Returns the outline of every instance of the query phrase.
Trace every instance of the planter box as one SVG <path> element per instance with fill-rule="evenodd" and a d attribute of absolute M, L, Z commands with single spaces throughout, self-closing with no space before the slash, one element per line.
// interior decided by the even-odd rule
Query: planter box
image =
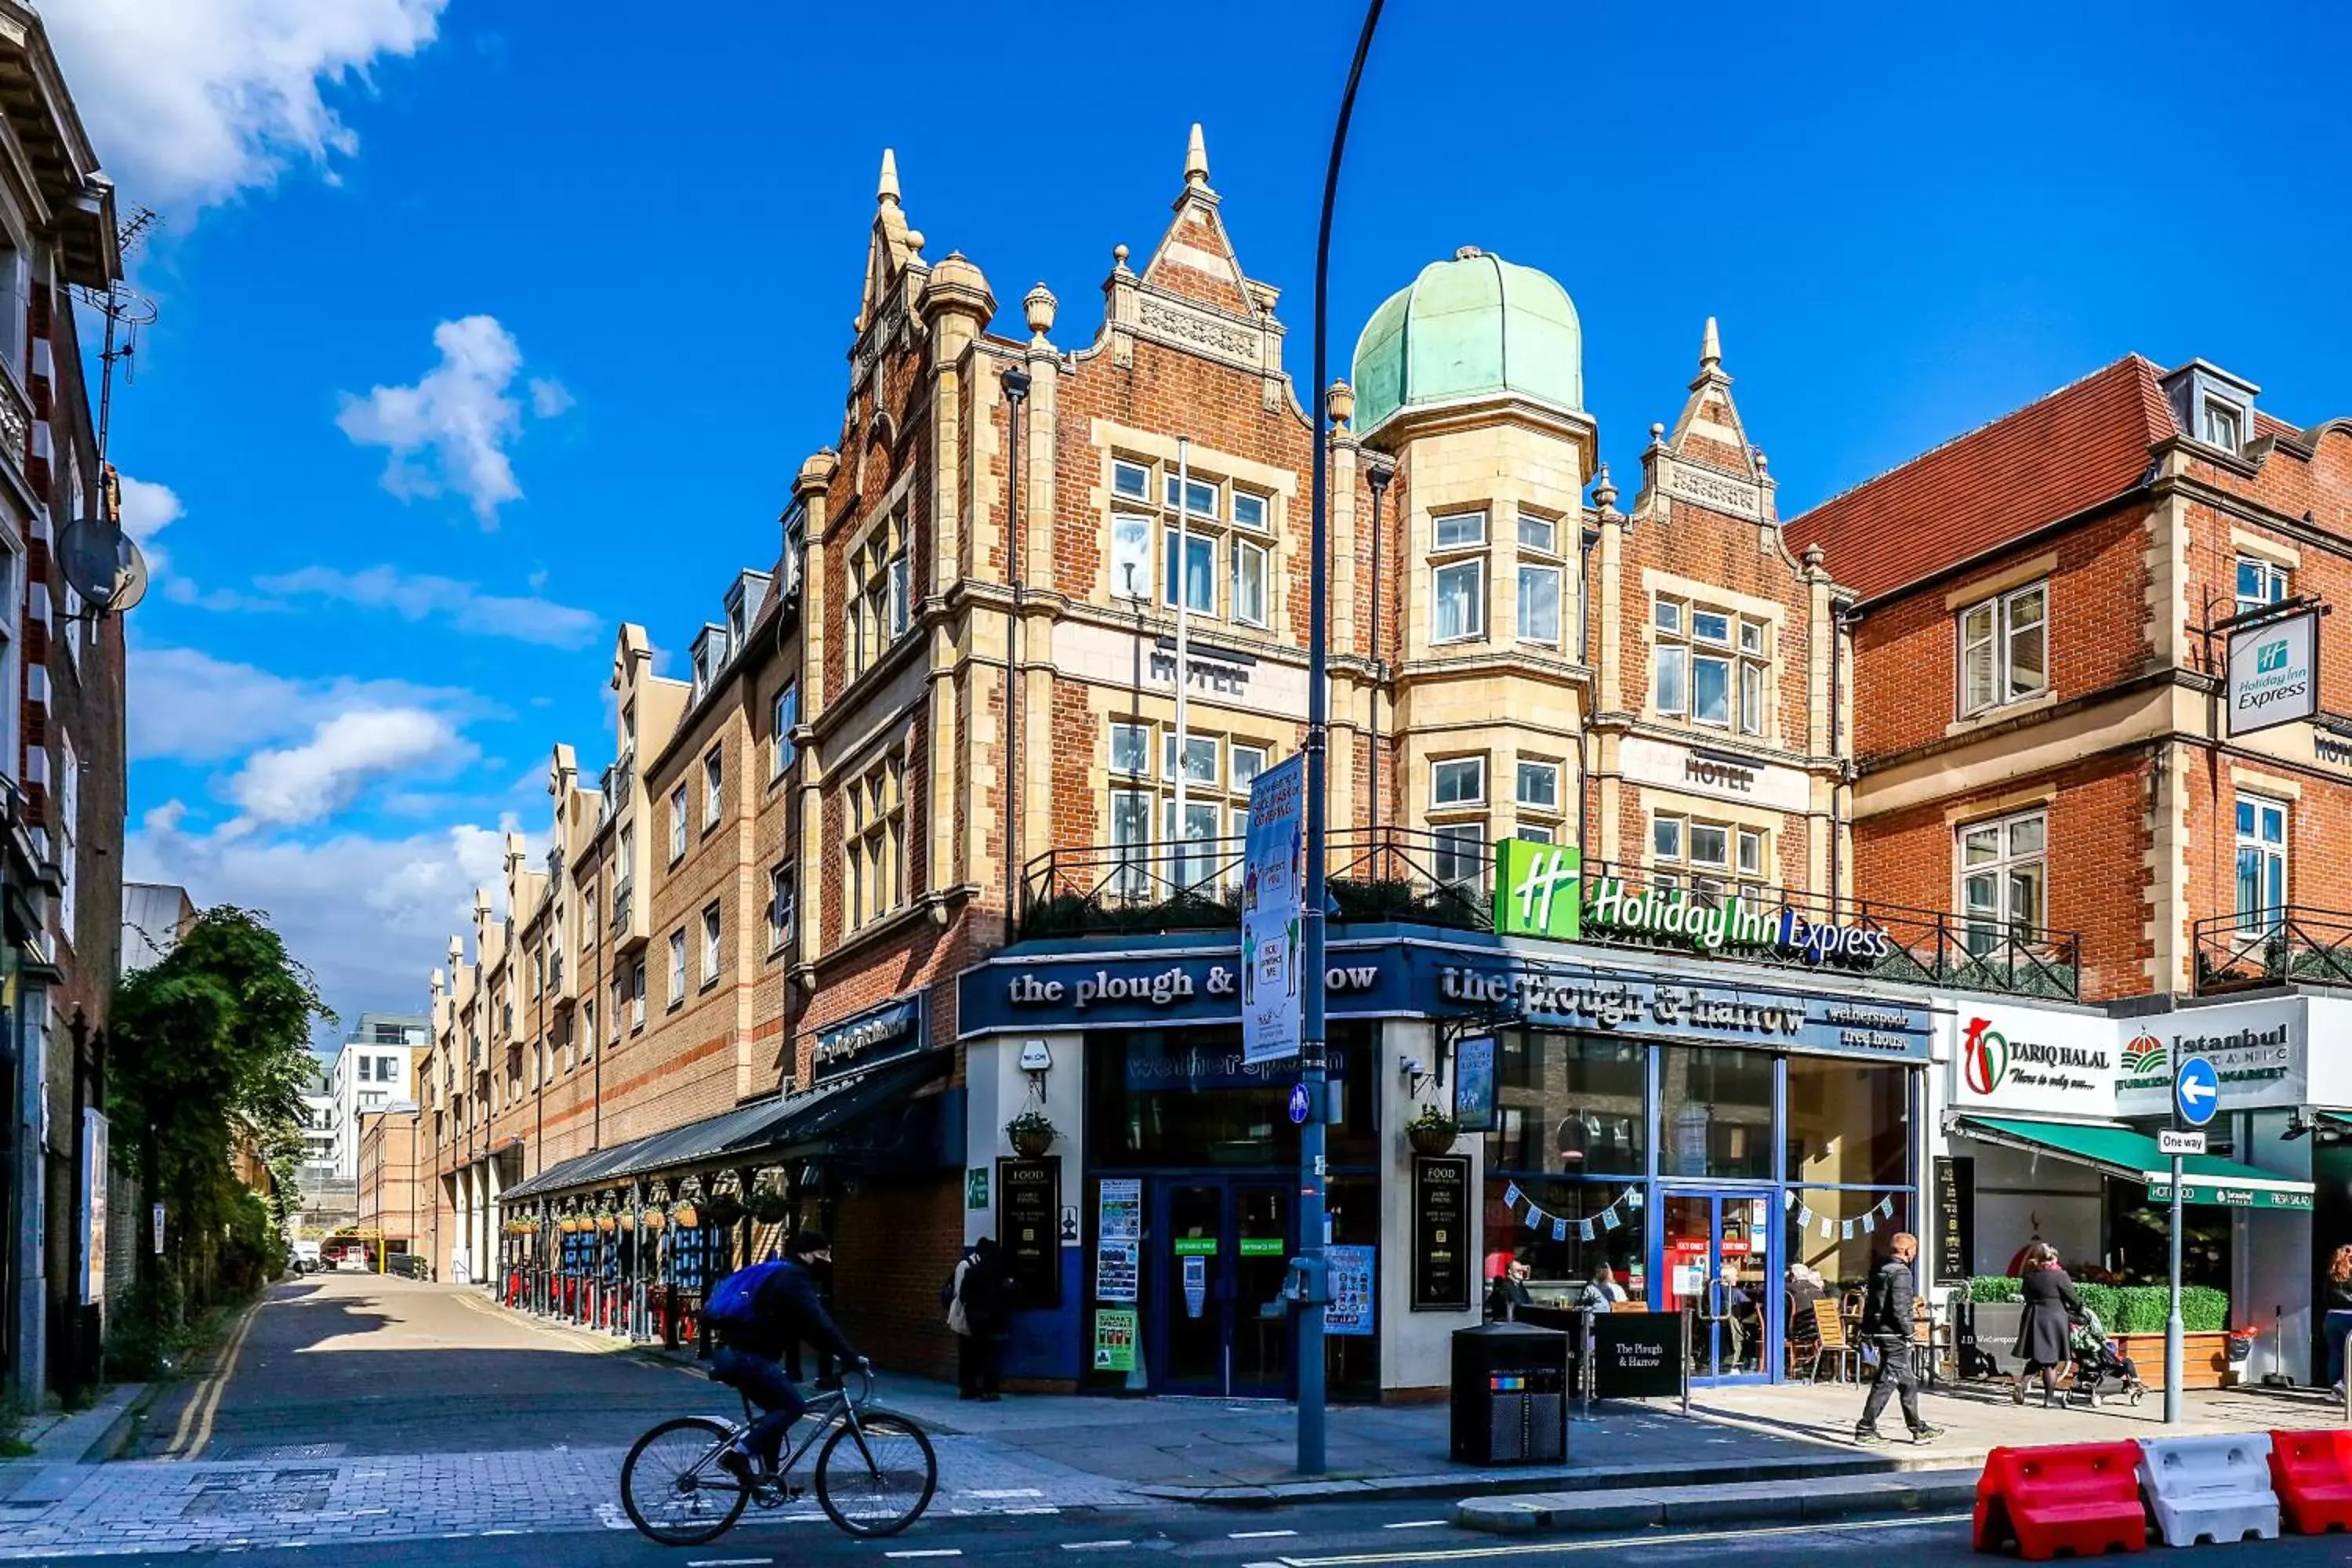
<path fill-rule="evenodd" d="M 2183 1337 L 2184 1366 L 2184 1390 L 2221 1388 L 2227 1363 L 2228 1335 L 2226 1331 L 2187 1331 Z M 2134 1364 L 2147 1387 L 2153 1391 L 2164 1388 L 2165 1336 L 2162 1332 L 2111 1335 Z"/>

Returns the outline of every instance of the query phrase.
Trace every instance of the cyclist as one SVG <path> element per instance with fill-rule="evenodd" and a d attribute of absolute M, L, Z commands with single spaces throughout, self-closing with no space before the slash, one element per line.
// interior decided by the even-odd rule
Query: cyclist
<path fill-rule="evenodd" d="M 755 1462 L 761 1475 L 775 1472 L 784 1435 L 808 1406 L 798 1388 L 783 1371 L 780 1361 L 787 1346 L 797 1340 L 830 1352 L 845 1363 L 868 1371 L 871 1363 L 855 1351 L 824 1308 L 809 1265 L 831 1263 L 830 1241 L 820 1232 L 803 1231 L 786 1239 L 783 1260 L 751 1266 L 733 1292 L 726 1282 L 712 1296 L 715 1308 L 723 1293 L 743 1303 L 741 1311 L 712 1315 L 711 1378 L 743 1392 L 763 1413 L 716 1462 L 746 1486 L 752 1484 Z"/>

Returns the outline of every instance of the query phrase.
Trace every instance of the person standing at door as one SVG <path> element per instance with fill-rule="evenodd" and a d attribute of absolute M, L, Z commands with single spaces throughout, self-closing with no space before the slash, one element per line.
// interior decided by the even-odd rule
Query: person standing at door
<path fill-rule="evenodd" d="M 955 1270 L 947 1325 L 958 1335 L 960 1398 L 967 1401 L 995 1402 L 999 1397 L 1002 1342 L 1009 1324 L 1009 1284 L 995 1239 L 983 1236 L 969 1248 Z"/>
<path fill-rule="evenodd" d="M 1859 1329 L 1861 1340 L 1876 1350 L 1878 1358 L 1872 1386 L 1854 1434 L 1857 1444 L 1883 1440 L 1875 1424 L 1890 1395 L 1898 1393 L 1903 1414 L 1914 1442 L 1926 1442 L 1942 1434 L 1919 1415 L 1916 1378 L 1912 1363 L 1913 1324 L 1916 1298 L 1912 1265 L 1917 1254 L 1917 1238 L 1909 1233 L 1897 1233 L 1889 1240 L 1890 1255 L 1869 1278 Z"/>

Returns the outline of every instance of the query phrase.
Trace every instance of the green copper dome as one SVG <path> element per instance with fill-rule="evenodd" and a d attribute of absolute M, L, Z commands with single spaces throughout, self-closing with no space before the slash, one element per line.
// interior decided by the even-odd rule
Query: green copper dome
<path fill-rule="evenodd" d="M 1581 333 L 1577 310 L 1563 288 L 1546 274 L 1465 246 L 1453 259 L 1426 266 L 1411 286 L 1391 297 L 1375 311 L 1356 346 L 1353 366 L 1357 429 L 1371 430 L 1402 407 L 1507 392 L 1581 413 Z"/>

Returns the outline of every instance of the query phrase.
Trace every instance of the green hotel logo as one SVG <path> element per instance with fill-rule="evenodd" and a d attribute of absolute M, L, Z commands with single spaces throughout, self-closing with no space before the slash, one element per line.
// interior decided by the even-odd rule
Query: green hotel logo
<path fill-rule="evenodd" d="M 2258 647 L 2256 657 L 2257 672 L 2283 671 L 2288 663 L 2288 642 L 2282 638 Z"/>
<path fill-rule="evenodd" d="M 1581 936 L 1582 895 L 1580 854 L 1578 849 L 1507 837 L 1496 842 L 1496 929 L 1499 933 L 1574 941 Z"/>

